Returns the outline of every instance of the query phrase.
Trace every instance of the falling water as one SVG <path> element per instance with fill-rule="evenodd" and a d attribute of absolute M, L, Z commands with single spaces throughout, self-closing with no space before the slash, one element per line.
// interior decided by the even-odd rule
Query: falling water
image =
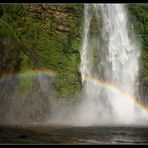
<path fill-rule="evenodd" d="M 138 64 L 140 53 L 140 48 L 138 43 L 135 38 L 134 32 L 132 26 L 129 22 L 128 17 L 128 13 L 126 9 L 126 5 L 120 4 L 84 4 L 84 26 L 83 41 L 81 53 L 81 62 L 80 69 L 82 78 L 82 82 L 84 89 L 84 98 L 83 102 L 84 110 L 87 115 L 84 120 L 91 120 L 92 118 L 92 123 L 96 122 L 101 123 L 105 123 L 109 122 L 114 123 L 124 124 L 134 123 L 136 119 L 139 112 L 137 108 L 131 100 L 135 100 L 139 98 L 138 87 Z M 96 34 L 92 36 L 91 31 L 96 22 Z"/>

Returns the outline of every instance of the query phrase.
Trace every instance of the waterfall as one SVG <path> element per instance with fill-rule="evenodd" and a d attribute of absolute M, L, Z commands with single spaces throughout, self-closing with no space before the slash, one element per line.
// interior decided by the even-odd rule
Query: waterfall
<path fill-rule="evenodd" d="M 125 5 L 121 4 L 84 4 L 84 25 L 83 40 L 81 52 L 81 58 L 80 69 L 82 80 L 84 96 L 83 105 L 84 111 L 88 116 L 87 120 L 91 120 L 92 117 L 92 123 L 97 122 L 101 123 L 112 122 L 116 123 L 125 124 L 134 123 L 138 117 L 140 111 L 134 103 L 135 101 L 139 100 L 138 85 L 139 85 L 138 78 L 139 61 L 140 51 L 140 47 L 138 41 L 136 40 L 132 25 L 129 23 L 128 12 Z M 96 32 L 93 36 L 91 32 L 95 26 L 96 24 L 95 32 Z"/>

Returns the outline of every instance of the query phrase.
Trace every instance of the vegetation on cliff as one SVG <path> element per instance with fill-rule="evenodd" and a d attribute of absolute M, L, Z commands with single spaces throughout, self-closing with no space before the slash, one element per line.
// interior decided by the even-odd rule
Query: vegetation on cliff
<path fill-rule="evenodd" d="M 19 73 L 26 72 L 32 69 L 46 68 L 51 70 L 56 71 L 57 75 L 55 79 L 54 85 L 58 96 L 63 97 L 74 95 L 78 93 L 81 89 L 81 79 L 79 71 L 80 56 L 80 52 L 83 27 L 83 4 L 17 4 L 0 4 L 0 46 L 1 50 L 0 55 L 0 76 L 6 73 Z M 129 4 L 128 6 L 131 17 L 131 21 L 133 24 L 136 31 L 139 36 L 142 46 L 142 50 L 140 68 L 140 76 L 142 80 L 148 76 L 148 4 Z M 31 84 L 32 79 L 33 78 L 29 77 L 21 80 L 21 87 L 26 90 Z"/>

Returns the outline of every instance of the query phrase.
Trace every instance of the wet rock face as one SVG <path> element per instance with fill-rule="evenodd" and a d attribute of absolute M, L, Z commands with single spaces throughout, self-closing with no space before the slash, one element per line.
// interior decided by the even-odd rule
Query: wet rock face
<path fill-rule="evenodd" d="M 42 67 L 47 66 L 41 61 L 41 67 L 36 60 L 41 60 L 41 57 L 35 54 L 37 50 L 36 44 L 40 44 L 40 41 L 35 43 L 30 40 L 26 43 L 20 41 L 20 45 L 14 37 L 14 34 L 10 35 L 5 33 L 3 34 L 0 33 L 0 51 L 1 49 L 0 56 L 0 123 L 5 122 L 9 123 L 14 122 L 14 123 L 35 122 L 44 121 L 49 114 L 50 110 L 50 94 L 52 90 L 48 89 L 47 91 L 43 90 L 41 84 L 38 80 L 38 78 L 33 78 L 31 90 L 27 90 L 25 91 L 21 89 L 20 84 L 20 78 L 16 77 L 11 77 L 4 79 L 3 77 L 7 73 L 11 75 L 13 73 L 19 73 L 22 66 L 21 63 L 21 58 L 22 53 L 28 56 L 34 68 Z M 20 17 L 16 12 L 18 19 L 14 19 L 15 23 L 17 24 L 15 30 L 14 29 L 15 34 L 19 33 L 18 37 L 21 41 L 20 35 L 26 42 L 31 36 L 33 31 L 30 29 L 35 28 L 33 32 L 37 32 L 40 30 L 47 33 L 47 38 L 51 39 L 53 37 L 54 40 L 59 39 L 62 41 L 65 39 L 66 44 L 69 40 L 71 30 L 73 31 L 75 27 L 75 23 L 69 21 L 73 20 L 78 19 L 78 28 L 79 28 L 79 18 L 83 16 L 83 9 L 79 9 L 71 7 L 65 5 L 37 4 L 23 4 L 25 11 Z M 55 63 L 52 63 L 52 57 L 53 56 L 49 57 L 49 61 L 48 68 L 52 65 L 55 67 Z M 38 23 L 42 25 L 38 28 L 32 27 L 32 24 Z M 76 47 L 76 53 L 73 52 L 73 48 L 71 52 L 73 56 L 75 53 L 77 57 L 79 52 Z M 80 39 L 80 30 L 81 29 L 76 29 L 79 31 L 75 31 Z M 56 52 L 61 54 L 60 48 L 54 47 L 57 48 Z M 63 58 L 64 56 L 62 56 L 60 61 L 62 66 Z M 14 14 L 8 13 L 14 18 Z M 65 46 L 62 48 L 70 48 Z M 58 54 L 54 55 L 54 59 Z M 51 51 L 55 48 L 50 48 Z M 33 19 L 34 22 L 30 23 Z M 29 47 L 28 44 L 32 44 Z M 27 23 L 31 24 L 30 26 Z M 31 30 L 30 32 L 27 30 Z M 66 55 L 65 53 L 62 55 Z M 71 57 L 71 55 L 68 56 Z"/>
<path fill-rule="evenodd" d="M 12 38 L 10 45 L 6 44 L 0 43 L 1 48 L 0 57 L 0 78 L 5 73 L 10 73 L 14 72 L 18 73 L 24 68 L 32 68 L 32 67 L 36 69 L 44 67 L 55 70 L 59 72 L 59 79 L 63 74 L 62 81 L 57 78 L 57 94 L 61 96 L 62 95 L 73 95 L 80 87 L 80 83 L 78 82 L 80 78 L 77 74 L 77 66 L 75 66 L 79 64 L 79 51 L 81 44 L 82 25 L 83 15 L 83 4 L 21 4 L 21 7 L 18 5 L 14 7 L 14 5 L 10 5 L 5 8 L 7 13 L 10 15 L 13 21 L 11 23 L 6 19 L 6 22 L 12 27 L 14 33 L 13 37 L 17 36 L 21 42 L 19 46 L 17 42 L 15 43 Z M 27 56 L 29 63 L 27 66 L 23 63 L 24 55 Z M 70 80 L 65 82 L 63 76 Z M 6 25 L 4 29 L 9 30 Z M 0 7 L 0 11 L 4 11 Z M 11 11 L 7 11 L 9 7 Z M 14 28 L 12 25 L 14 21 Z M 2 15 L 5 18 L 7 18 L 6 16 Z M 69 71 L 69 74 L 66 73 Z M 3 34 L 6 35 L 6 33 Z M 10 47 L 15 46 L 16 47 Z"/>
<path fill-rule="evenodd" d="M 83 9 L 77 9 L 69 8 L 68 5 L 64 4 L 60 5 L 56 4 L 23 4 L 24 13 L 16 22 L 17 26 L 18 25 L 16 30 L 23 35 L 25 34 L 23 30 L 27 28 L 23 28 L 26 21 L 29 17 L 34 19 L 37 22 L 41 22 L 43 27 L 39 28 L 44 32 L 49 32 L 49 38 L 51 38 L 51 36 L 54 36 L 62 38 L 67 38 L 68 35 L 71 31 L 71 26 L 70 19 L 76 19 L 81 17 L 84 16 L 79 14 L 83 14 Z M 22 47 L 20 47 L 20 46 L 13 36 L 12 37 L 5 34 L 0 34 L 0 39 L 1 37 L 0 46 L 1 51 L 0 54 L 0 73 L 17 71 L 19 70 L 20 62 L 20 52 L 22 51 Z M 78 37 L 80 37 L 80 32 L 78 29 Z M 25 49 L 25 53 L 26 51 L 28 49 Z M 13 17 L 13 13 L 12 16 L 10 17 Z M 29 30 L 29 28 L 26 29 Z M 81 10 L 82 12 L 79 11 Z"/>
<path fill-rule="evenodd" d="M 71 30 L 71 26 L 70 21 L 71 19 L 75 20 L 79 19 L 83 17 L 83 5 L 78 4 L 80 5 L 77 7 L 69 7 L 69 5 L 67 4 L 59 4 L 61 5 L 55 4 L 27 4 L 25 5 L 24 3 L 24 8 L 27 14 L 28 15 L 32 16 L 37 19 L 38 19 L 46 24 L 49 20 L 51 22 L 50 24 L 52 28 L 53 31 L 50 32 L 50 34 L 56 35 L 60 35 L 61 37 L 66 38 L 68 34 L 69 34 Z M 42 28 L 43 31 L 47 31 L 49 30 L 49 26 L 47 25 Z M 80 37 L 80 30 L 77 30 L 78 34 L 78 37 Z"/>
<path fill-rule="evenodd" d="M 33 78 L 31 90 L 22 90 L 20 86 L 20 79 L 17 77 L 10 77 L 12 78 L 2 79 L 0 81 L 0 124 L 6 123 L 7 124 L 12 123 L 16 124 L 18 123 L 23 124 L 27 123 L 26 124 L 38 122 L 44 122 L 50 115 L 50 89 L 47 95 L 45 92 L 41 86 L 40 81 L 39 83 L 38 78 Z M 51 82 L 48 76 L 47 80 Z"/>

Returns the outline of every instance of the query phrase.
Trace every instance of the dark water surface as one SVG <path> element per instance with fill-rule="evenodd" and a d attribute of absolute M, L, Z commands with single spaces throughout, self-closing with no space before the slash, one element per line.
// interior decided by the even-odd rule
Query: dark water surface
<path fill-rule="evenodd" d="M 148 127 L 88 127 L 68 126 L 47 126 L 43 125 L 45 126 L 22 126 L 24 127 L 18 126 L 1 126 L 0 129 L 0 143 L 3 144 L 20 144 L 18 143 L 25 144 L 148 144 Z"/>

